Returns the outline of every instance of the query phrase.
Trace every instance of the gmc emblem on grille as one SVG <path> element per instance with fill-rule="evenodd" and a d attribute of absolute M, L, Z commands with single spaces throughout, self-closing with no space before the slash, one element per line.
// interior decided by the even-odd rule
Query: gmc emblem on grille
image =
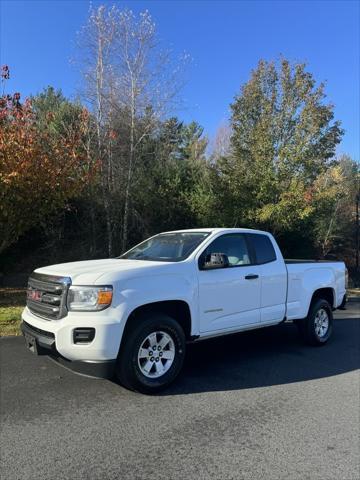
<path fill-rule="evenodd" d="M 36 301 L 41 302 L 42 294 L 42 292 L 38 290 L 29 289 L 27 292 L 27 298 L 33 301 Z"/>

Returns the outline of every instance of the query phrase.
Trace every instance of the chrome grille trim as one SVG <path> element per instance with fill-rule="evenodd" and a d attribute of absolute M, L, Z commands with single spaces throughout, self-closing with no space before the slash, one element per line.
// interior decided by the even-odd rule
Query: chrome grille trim
<path fill-rule="evenodd" d="M 67 313 L 66 303 L 68 290 L 71 284 L 71 277 L 66 277 L 42 274 L 33 272 L 29 278 L 28 283 L 27 306 L 32 313 L 47 320 L 57 320 L 65 317 Z"/>

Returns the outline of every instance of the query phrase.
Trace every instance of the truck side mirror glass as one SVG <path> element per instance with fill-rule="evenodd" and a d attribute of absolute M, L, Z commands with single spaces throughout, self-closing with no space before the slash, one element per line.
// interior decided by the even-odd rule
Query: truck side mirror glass
<path fill-rule="evenodd" d="M 227 255 L 223 253 L 212 253 L 205 256 L 205 260 L 202 266 L 202 269 L 206 270 L 208 269 L 212 269 L 225 268 L 229 266 L 229 261 Z"/>

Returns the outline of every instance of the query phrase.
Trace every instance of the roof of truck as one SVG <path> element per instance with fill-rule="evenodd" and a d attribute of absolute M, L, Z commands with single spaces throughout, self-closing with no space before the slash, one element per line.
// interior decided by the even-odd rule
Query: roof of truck
<path fill-rule="evenodd" d="M 178 233 L 195 232 L 222 233 L 248 232 L 257 233 L 263 233 L 268 234 L 269 232 L 253 229 L 239 227 L 237 228 L 203 228 L 187 229 L 170 231 L 162 232 L 163 233 Z"/>

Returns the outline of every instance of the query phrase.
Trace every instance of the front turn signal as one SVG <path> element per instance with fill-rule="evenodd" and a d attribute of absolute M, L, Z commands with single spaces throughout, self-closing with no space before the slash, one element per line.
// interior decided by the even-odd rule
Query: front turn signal
<path fill-rule="evenodd" d="M 113 291 L 111 290 L 100 290 L 98 293 L 98 304 L 101 305 L 110 305 L 112 301 Z"/>

